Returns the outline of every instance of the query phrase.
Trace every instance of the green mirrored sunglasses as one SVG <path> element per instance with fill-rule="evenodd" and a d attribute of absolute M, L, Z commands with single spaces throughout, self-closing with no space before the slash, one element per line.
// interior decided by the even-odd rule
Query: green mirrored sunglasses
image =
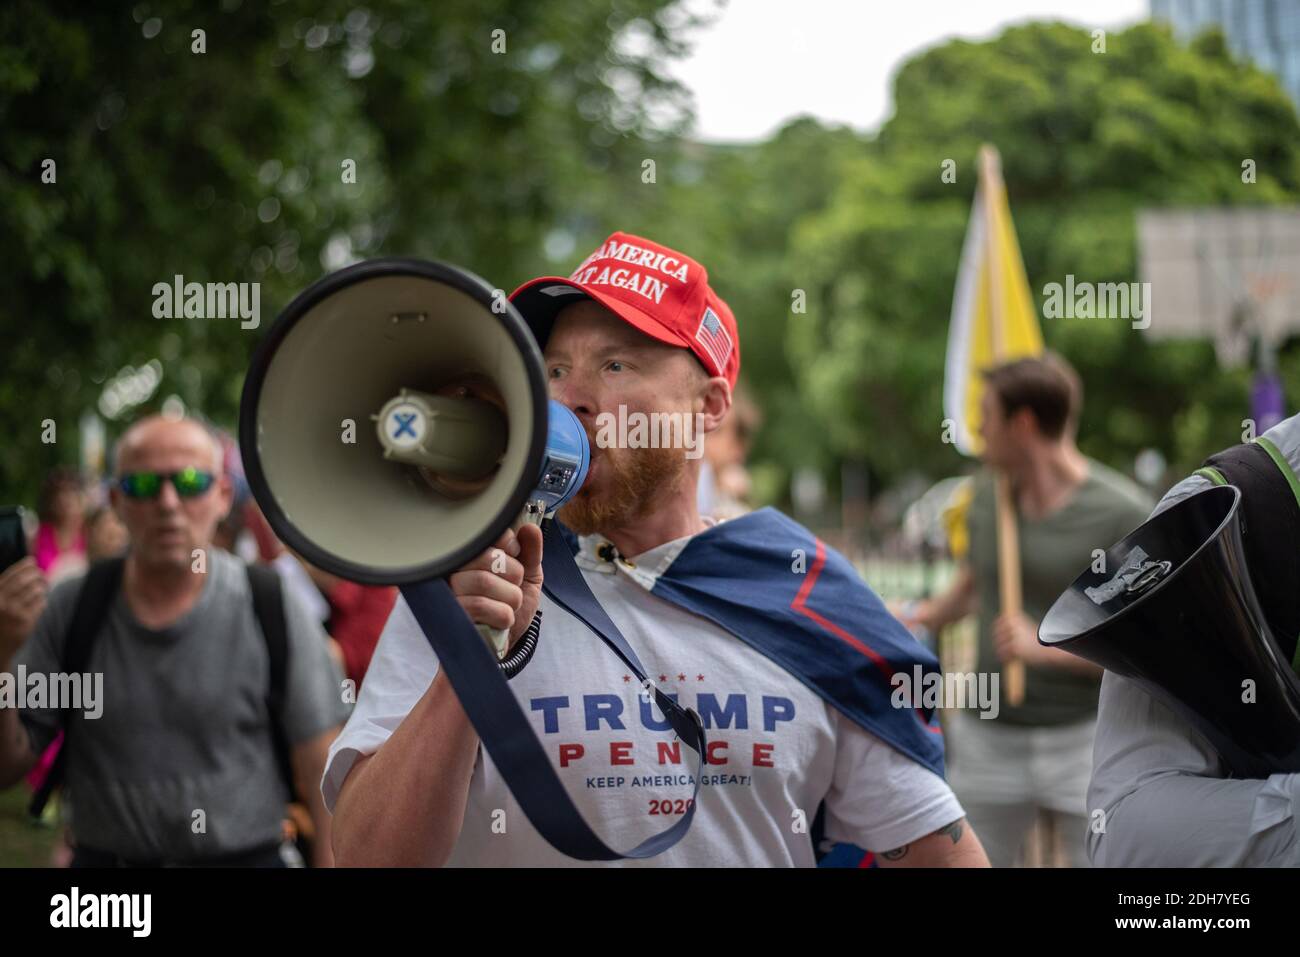
<path fill-rule="evenodd" d="M 137 499 L 153 499 L 160 493 L 165 480 L 170 480 L 179 497 L 188 498 L 202 495 L 210 489 L 214 480 L 214 474 L 193 467 L 189 467 L 180 471 L 168 474 L 156 472 L 133 472 L 122 476 L 119 481 L 119 487 L 128 498 Z"/>

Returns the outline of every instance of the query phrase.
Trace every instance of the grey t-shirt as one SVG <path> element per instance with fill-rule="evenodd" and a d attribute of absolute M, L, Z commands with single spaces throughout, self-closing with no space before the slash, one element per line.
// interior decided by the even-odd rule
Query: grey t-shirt
<path fill-rule="evenodd" d="M 87 671 L 103 673 L 101 716 L 93 720 L 71 711 L 70 745 L 64 782 L 73 835 L 79 843 L 134 859 L 188 860 L 248 850 L 278 840 L 289 790 L 275 758 L 268 707 L 269 661 L 265 641 L 255 619 L 245 568 L 237 558 L 215 548 L 208 551 L 208 576 L 197 603 L 174 624 L 158 632 L 140 625 L 119 592 L 94 644 Z M 288 652 L 283 724 L 291 746 L 343 724 L 347 717 L 338 670 L 328 653 L 324 632 L 284 588 Z M 80 576 L 56 585 L 34 632 L 14 661 L 31 672 L 59 673 L 66 634 L 84 577 Z M 20 716 L 38 753 L 52 741 L 58 729 L 57 711 L 27 708 Z"/>
<path fill-rule="evenodd" d="M 1038 520 L 1017 516 L 1022 582 L 1023 611 L 1034 621 L 1040 622 L 1062 592 L 1095 559 L 1094 549 L 1105 549 L 1145 521 L 1152 504 L 1146 493 L 1128 478 L 1090 458 L 1088 476 L 1064 505 Z M 1100 678 L 1063 668 L 1026 665 L 1024 701 L 1017 707 L 1009 704 L 1006 682 L 1002 682 L 998 723 L 1020 726 L 1058 726 L 1086 721 L 1095 717 Z M 978 672 L 998 672 L 1002 668 L 994 649 L 993 624 L 1000 607 L 996 498 L 992 473 L 986 470 L 977 474 L 968 519 L 971 564 L 978 594 Z"/>

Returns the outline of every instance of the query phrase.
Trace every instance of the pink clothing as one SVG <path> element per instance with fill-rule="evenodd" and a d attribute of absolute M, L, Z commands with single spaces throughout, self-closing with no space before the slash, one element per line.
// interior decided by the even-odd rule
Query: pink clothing
<path fill-rule="evenodd" d="M 31 768 L 26 776 L 28 784 L 33 792 L 38 791 L 43 783 L 53 765 L 61 747 L 64 733 L 60 731 L 41 755 L 35 765 Z"/>
<path fill-rule="evenodd" d="M 61 557 L 68 554 L 85 555 L 86 548 L 84 532 L 79 530 L 71 548 L 60 551 L 54 526 L 47 523 L 41 523 L 38 527 L 34 542 L 34 558 L 42 573 L 49 574 Z M 33 791 L 38 790 L 48 774 L 61 747 L 63 736 L 61 730 L 27 774 L 26 779 Z"/>
<path fill-rule="evenodd" d="M 58 545 L 56 534 L 53 525 L 46 523 L 41 523 L 38 527 L 34 543 L 34 556 L 39 569 L 43 572 L 48 573 L 60 557 L 66 552 L 84 555 L 86 550 L 84 532 L 79 530 L 71 548 L 61 551 Z"/>

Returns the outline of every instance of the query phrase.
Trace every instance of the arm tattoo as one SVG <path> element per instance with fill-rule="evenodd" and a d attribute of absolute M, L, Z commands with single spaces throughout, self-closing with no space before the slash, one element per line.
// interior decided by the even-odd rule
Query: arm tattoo
<path fill-rule="evenodd" d="M 949 836 L 953 844 L 957 844 L 961 839 L 963 831 L 963 819 L 959 819 L 933 832 L 936 834 Z M 891 862 L 901 860 L 909 851 L 911 845 L 904 845 L 898 848 L 880 853 L 883 859 Z"/>
<path fill-rule="evenodd" d="M 947 834 L 955 845 L 961 840 L 963 829 L 963 819 L 959 819 L 940 829 L 934 833 L 941 834 Z"/>

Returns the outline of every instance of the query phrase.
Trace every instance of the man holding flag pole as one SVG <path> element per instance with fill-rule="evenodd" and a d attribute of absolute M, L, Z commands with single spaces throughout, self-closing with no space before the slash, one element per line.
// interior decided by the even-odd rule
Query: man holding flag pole
<path fill-rule="evenodd" d="M 1077 376 L 1065 361 L 1045 351 L 994 147 L 981 148 L 979 180 L 957 277 L 946 365 L 945 413 L 959 451 L 980 457 L 986 466 L 967 486 L 966 522 L 970 548 L 949 591 L 915 606 L 905 621 L 935 631 L 972 613 L 978 613 L 978 672 L 1001 672 L 1001 698 L 996 716 L 955 713 L 949 723 L 952 783 L 995 866 L 1010 866 L 1021 858 L 1026 838 L 1040 812 L 1049 823 L 1046 844 L 1050 856 L 1055 825 L 1064 827 L 1062 842 L 1068 862 L 1084 867 L 1085 797 L 1090 770 L 1100 670 L 1076 657 L 1038 645 L 1037 622 L 1094 554 L 1146 519 L 1151 503 L 1134 483 L 1079 452 L 1074 439 L 1083 393 Z"/>

